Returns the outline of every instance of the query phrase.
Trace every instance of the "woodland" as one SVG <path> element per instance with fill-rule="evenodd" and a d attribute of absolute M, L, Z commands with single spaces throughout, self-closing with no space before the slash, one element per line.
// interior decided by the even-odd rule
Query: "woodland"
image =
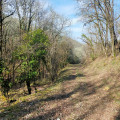
<path fill-rule="evenodd" d="M 84 22 L 84 30 L 87 31 L 80 36 L 80 42 L 73 39 L 70 35 L 69 27 L 71 26 L 71 20 L 66 17 L 59 14 L 43 0 L 0 0 L 0 120 L 120 120 L 120 77 L 120 37 L 120 2 L 117 0 L 74 0 L 76 3 L 76 16 L 83 18 L 77 22 Z"/>

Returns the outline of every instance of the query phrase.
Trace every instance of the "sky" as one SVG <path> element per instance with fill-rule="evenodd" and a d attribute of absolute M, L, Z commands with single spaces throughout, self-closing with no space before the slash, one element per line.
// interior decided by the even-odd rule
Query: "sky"
<path fill-rule="evenodd" d="M 77 4 L 75 0 L 47 0 L 47 1 L 53 8 L 57 13 L 64 16 L 69 19 L 70 19 L 71 23 L 71 25 L 69 29 L 71 30 L 70 34 L 70 38 L 71 37 L 76 40 L 81 42 L 80 38 L 83 32 L 83 23 L 81 21 L 81 16 L 77 16 L 76 13 L 77 9 L 76 8 Z"/>
<path fill-rule="evenodd" d="M 64 16 L 68 18 L 72 21 L 72 25 L 70 27 L 71 30 L 70 34 L 73 39 L 78 41 L 81 42 L 82 42 L 81 39 L 80 40 L 82 34 L 87 32 L 83 31 L 85 30 L 83 21 L 82 20 L 82 16 L 77 16 L 76 14 L 77 8 L 76 10 L 77 4 L 75 0 L 47 0 L 47 1 L 53 8 L 57 13 Z M 115 0 L 115 14 L 116 12 L 115 16 L 117 17 L 119 13 L 118 11 L 120 11 L 120 0 Z"/>

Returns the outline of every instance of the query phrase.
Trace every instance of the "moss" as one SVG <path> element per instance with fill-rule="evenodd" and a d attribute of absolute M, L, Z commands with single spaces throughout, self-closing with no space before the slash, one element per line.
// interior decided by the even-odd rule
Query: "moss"
<path fill-rule="evenodd" d="M 7 100 L 5 96 L 1 93 L 1 90 L 0 92 L 0 101 L 5 102 L 7 102 Z"/>

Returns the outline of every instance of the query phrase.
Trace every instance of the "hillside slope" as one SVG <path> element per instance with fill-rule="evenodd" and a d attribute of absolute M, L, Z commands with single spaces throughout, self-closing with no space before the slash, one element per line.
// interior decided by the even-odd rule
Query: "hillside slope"
<path fill-rule="evenodd" d="M 82 58 L 84 55 L 84 45 L 81 43 L 71 38 L 67 37 L 63 37 L 63 41 L 64 40 L 69 43 L 73 46 L 73 52 L 79 59 L 83 59 Z"/>
<path fill-rule="evenodd" d="M 25 119 L 26 120 L 57 120 L 58 117 L 62 120 L 120 120 L 120 72 L 119 74 L 120 68 L 120 59 L 119 57 L 117 58 L 101 58 L 97 59 L 93 62 L 88 65 L 72 65 L 68 67 L 61 71 L 60 75 L 59 80 L 56 84 L 42 87 L 38 87 L 38 90 L 39 89 L 37 93 L 33 93 L 32 95 L 20 96 L 20 91 L 19 89 L 17 100 L 14 104 L 13 102 L 10 107 L 2 106 L 0 104 L 0 119 L 4 119 L 15 120 L 13 119 L 21 120 Z"/>

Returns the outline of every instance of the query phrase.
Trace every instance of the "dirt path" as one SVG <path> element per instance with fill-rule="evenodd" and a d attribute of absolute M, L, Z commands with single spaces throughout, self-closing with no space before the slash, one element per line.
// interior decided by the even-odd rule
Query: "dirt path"
<path fill-rule="evenodd" d="M 59 89 L 57 88 L 50 94 L 46 95 L 46 97 L 42 99 L 36 99 L 32 101 L 28 102 L 24 102 L 15 106 L 20 109 L 17 113 L 13 110 L 11 116 L 12 114 L 13 119 L 24 120 L 28 119 L 29 120 L 57 120 L 58 117 L 61 120 L 120 120 L 119 115 L 119 107 L 116 103 L 111 96 L 112 92 L 106 85 L 104 81 L 101 79 L 101 75 L 96 73 L 93 73 L 92 71 L 88 73 L 88 71 L 78 66 L 79 67 L 70 67 L 62 72 L 62 76 L 61 74 L 63 80 L 65 81 L 60 84 L 59 85 Z M 6 111 L 1 118 L 4 120 L 11 111 Z M 39 96 L 39 94 L 36 95 Z"/>

